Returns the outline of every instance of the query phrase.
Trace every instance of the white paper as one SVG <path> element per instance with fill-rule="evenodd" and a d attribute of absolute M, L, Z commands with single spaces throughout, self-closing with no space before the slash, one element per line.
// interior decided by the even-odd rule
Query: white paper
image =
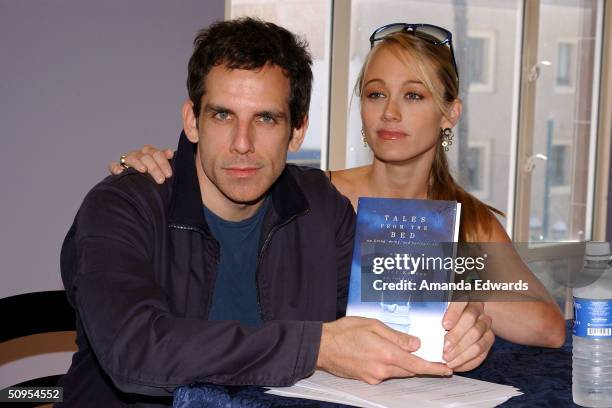
<path fill-rule="evenodd" d="M 463 408 L 472 407 L 476 408 L 493 407 L 514 396 L 522 394 L 519 390 L 513 387 L 458 376 L 448 377 L 420 377 L 389 380 L 377 385 L 369 385 L 360 381 L 344 379 L 324 372 L 317 371 L 310 377 L 300 381 L 291 387 L 273 388 L 268 392 L 277 395 L 319 400 L 370 408 L 396 408 L 405 407 L 410 404 L 425 408 L 447 407 L 452 408 L 459 407 Z"/>
<path fill-rule="evenodd" d="M 278 388 L 271 389 L 265 393 L 267 393 L 275 395 L 288 397 L 309 399 L 328 402 L 367 408 L 384 408 L 383 406 L 376 404 L 371 404 L 366 401 L 357 399 L 335 396 L 331 393 L 298 386 L 292 386 L 294 387 Z"/>

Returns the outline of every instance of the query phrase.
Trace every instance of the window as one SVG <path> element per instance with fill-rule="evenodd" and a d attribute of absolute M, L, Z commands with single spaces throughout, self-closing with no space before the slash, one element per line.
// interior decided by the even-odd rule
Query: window
<path fill-rule="evenodd" d="M 481 200 L 488 201 L 490 197 L 491 152 L 491 140 L 479 140 L 470 140 L 468 150 L 467 160 L 465 160 L 464 164 L 466 168 L 461 170 L 466 173 L 467 182 L 465 186 L 468 192 L 474 195 Z"/>
<path fill-rule="evenodd" d="M 428 22 L 451 30 L 460 76 L 460 95 L 464 103 L 463 115 L 454 130 L 455 138 L 448 155 L 449 163 L 459 183 L 486 203 L 506 213 L 506 227 L 515 241 L 538 242 L 565 240 L 586 240 L 592 238 L 597 133 L 604 6 L 604 0 L 513 0 L 460 2 L 455 0 L 348 0 L 344 1 L 268 0 L 228 0 L 234 16 L 248 14 L 276 22 L 295 32 L 304 34 L 310 43 L 315 61 L 315 88 L 312 100 L 309 130 L 303 152 L 289 157 L 296 162 L 325 167 L 328 159 L 337 168 L 353 167 L 371 163 L 371 150 L 363 146 L 358 98 L 353 93 L 354 84 L 369 49 L 369 36 L 375 28 L 395 21 Z M 333 43 L 334 59 L 329 58 Z M 333 137 L 328 137 L 329 129 L 333 129 Z"/>
<path fill-rule="evenodd" d="M 493 77 L 495 60 L 494 51 L 494 43 L 495 37 L 493 32 L 472 32 L 468 35 L 465 49 L 466 53 L 466 59 L 470 64 L 464 64 L 468 67 L 465 77 L 469 84 L 469 88 L 470 92 L 493 92 Z"/>
<path fill-rule="evenodd" d="M 230 18 L 245 16 L 258 17 L 282 26 L 303 37 L 308 41 L 313 61 L 313 74 L 314 78 L 309 115 L 309 127 L 300 151 L 288 154 L 288 162 L 306 166 L 326 168 L 327 161 L 329 94 L 331 31 L 331 2 L 327 0 L 228 0 L 230 8 Z"/>
<path fill-rule="evenodd" d="M 573 72 L 575 48 L 574 44 L 567 42 L 559 42 L 558 44 L 556 72 L 556 86 L 561 87 L 572 88 L 574 83 Z"/>
<path fill-rule="evenodd" d="M 474 147 L 469 146 L 468 151 L 467 169 L 468 175 L 468 189 L 473 191 L 476 190 L 481 190 L 484 184 L 482 180 L 483 177 L 481 165 L 481 162 L 483 158 L 482 152 L 482 148 Z"/>
<path fill-rule="evenodd" d="M 538 46 L 534 61 L 553 61 L 551 68 L 542 66 L 538 80 L 525 83 L 526 89 L 533 88 L 532 98 L 533 114 L 530 131 L 526 129 L 525 136 L 521 141 L 528 150 L 526 157 L 541 154 L 549 159 L 545 162 L 539 162 L 533 171 L 522 175 L 529 178 L 529 189 L 523 189 L 519 186 L 517 200 L 530 202 L 519 219 L 525 224 L 525 217 L 541 219 L 542 227 L 538 242 L 582 241 L 591 239 L 594 186 L 597 109 L 596 99 L 599 85 L 599 48 L 597 39 L 601 37 L 600 22 L 602 2 L 594 0 L 553 0 L 540 3 L 539 21 L 537 33 L 533 40 Z M 526 234 L 518 234 L 527 240 Z"/>
<path fill-rule="evenodd" d="M 557 144 L 552 146 L 550 159 L 548 170 L 549 171 L 550 183 L 552 187 L 569 186 L 570 158 L 569 145 Z"/>

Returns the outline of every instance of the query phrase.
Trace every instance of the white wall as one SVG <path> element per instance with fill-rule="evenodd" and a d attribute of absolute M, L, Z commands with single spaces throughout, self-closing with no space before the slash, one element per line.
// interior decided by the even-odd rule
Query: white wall
<path fill-rule="evenodd" d="M 181 128 L 180 105 L 187 96 L 185 86 L 187 61 L 191 53 L 193 39 L 197 30 L 224 18 L 224 1 L 183 0 L 179 2 L 159 0 L 106 0 L 102 2 L 75 0 L 0 0 L 0 133 L 2 150 L 0 172 L 3 178 L 0 205 L 0 255 L 1 269 L 0 298 L 30 292 L 62 289 L 59 268 L 59 250 L 64 236 L 86 192 L 106 174 L 106 164 L 123 152 L 147 142 L 174 148 Z M 0 366 L 0 388 L 29 378 L 59 373 L 67 367 L 66 355 L 46 357 L 22 359 Z"/>

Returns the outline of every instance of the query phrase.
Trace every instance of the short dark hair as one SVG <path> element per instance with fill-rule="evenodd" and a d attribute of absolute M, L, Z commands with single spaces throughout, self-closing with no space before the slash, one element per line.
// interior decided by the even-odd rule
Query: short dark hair
<path fill-rule="evenodd" d="M 205 92 L 204 85 L 205 77 L 214 66 L 225 64 L 229 69 L 239 69 L 254 70 L 270 64 L 280 67 L 290 82 L 289 108 L 292 128 L 297 129 L 303 125 L 308 113 L 312 84 L 311 58 L 307 42 L 285 29 L 272 23 L 248 17 L 214 23 L 209 27 L 199 31 L 194 41 L 194 51 L 189 61 L 188 68 L 187 89 L 192 102 L 194 115 L 198 118 L 201 108 L 201 99 Z"/>

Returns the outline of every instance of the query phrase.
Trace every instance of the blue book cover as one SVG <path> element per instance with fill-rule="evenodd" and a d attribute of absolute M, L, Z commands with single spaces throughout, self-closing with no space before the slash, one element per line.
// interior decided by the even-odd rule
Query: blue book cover
<path fill-rule="evenodd" d="M 413 354 L 429 361 L 441 362 L 445 331 L 442 326 L 442 319 L 452 294 L 447 284 L 454 281 L 453 264 L 458 236 L 461 204 L 453 201 L 377 198 L 360 197 L 358 203 L 357 222 L 351 271 L 347 312 L 347 316 L 359 316 L 378 319 L 394 329 L 420 338 L 422 347 Z"/>

